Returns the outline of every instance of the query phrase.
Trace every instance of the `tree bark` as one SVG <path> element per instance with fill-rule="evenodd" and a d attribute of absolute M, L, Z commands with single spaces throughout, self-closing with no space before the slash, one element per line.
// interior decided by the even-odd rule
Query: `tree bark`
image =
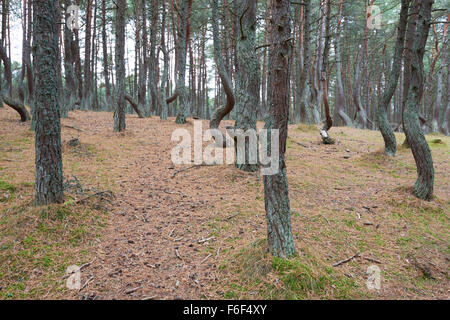
<path fill-rule="evenodd" d="M 408 142 L 411 147 L 417 167 L 418 174 L 418 178 L 414 187 L 414 195 L 423 200 L 433 200 L 434 178 L 434 172 L 433 161 L 430 149 L 426 140 L 419 122 L 419 107 L 423 95 L 424 85 L 423 59 L 429 31 L 430 27 L 432 6 L 435 0 L 422 0 L 420 4 L 417 22 L 417 26 L 414 38 L 414 42 L 411 53 L 410 87 L 406 104 L 404 115 L 404 128 Z"/>
<path fill-rule="evenodd" d="M 325 15 L 325 39 L 323 55 L 323 59 L 321 73 L 321 79 L 323 95 L 323 101 L 325 112 L 326 119 L 323 127 L 320 133 L 324 144 L 335 144 L 335 140 L 331 138 L 328 131 L 332 128 L 333 124 L 329 103 L 328 96 L 328 67 L 330 46 L 330 42 L 331 34 L 330 36 L 331 13 L 331 1 L 329 0 L 324 1 L 326 14 Z"/>
<path fill-rule="evenodd" d="M 61 131 L 58 101 L 59 97 L 57 75 L 57 55 L 59 50 L 58 37 L 58 16 L 56 2 L 52 0 L 34 0 L 34 44 L 33 48 L 34 68 L 36 75 L 36 83 L 43 84 L 36 88 L 34 117 L 36 125 L 35 130 L 35 147 L 36 157 L 35 161 L 36 171 L 36 205 L 46 205 L 52 203 L 60 203 L 64 202 L 61 139 Z"/>
<path fill-rule="evenodd" d="M 117 0 L 116 15 L 115 19 L 116 21 L 116 46 L 115 55 L 116 75 L 115 98 L 114 127 L 114 132 L 121 132 L 126 129 L 125 116 L 125 45 L 125 28 L 126 24 L 127 0 Z"/>
<path fill-rule="evenodd" d="M 292 54 L 290 19 L 290 0 L 270 0 L 270 12 L 271 16 L 269 28 L 269 41 L 270 45 L 269 58 L 268 97 L 268 113 L 265 127 L 269 132 L 269 136 L 273 130 L 279 130 L 279 160 L 280 170 L 277 174 L 264 176 L 266 218 L 268 226 L 268 243 L 271 254 L 276 257 L 287 258 L 296 254 L 292 232 L 290 210 L 290 205 L 285 158 L 286 144 L 288 129 L 289 105 L 289 59 Z"/>
<path fill-rule="evenodd" d="M 397 87 L 398 81 L 400 76 L 405 39 L 407 25 L 410 0 L 402 0 L 401 5 L 402 3 L 399 22 L 397 30 L 397 38 L 395 47 L 394 58 L 392 65 L 392 69 L 388 83 L 378 107 L 377 114 L 378 125 L 385 142 L 385 154 L 389 156 L 395 156 L 397 147 L 396 137 L 388 119 L 388 115 L 387 110 Z"/>
<path fill-rule="evenodd" d="M 220 38 L 219 29 L 218 0 L 211 0 L 212 12 L 212 24 L 214 43 L 214 57 L 218 71 L 219 76 L 221 80 L 227 99 L 226 104 L 215 109 L 211 117 L 210 126 L 211 129 L 218 129 L 223 118 L 230 113 L 233 109 L 235 105 L 235 99 L 231 80 L 223 61 L 222 52 L 222 47 Z M 225 138 L 224 141 L 224 146 L 225 144 Z"/>
<path fill-rule="evenodd" d="M 107 40 L 106 19 L 106 0 L 102 0 L 102 9 L 101 7 L 102 13 L 102 38 L 103 60 L 103 72 L 105 83 L 105 95 L 106 105 L 108 109 L 110 108 L 111 100 L 111 90 L 109 70 L 109 60 L 107 44 L 108 38 Z"/>
<path fill-rule="evenodd" d="M 345 112 L 346 109 L 345 102 L 346 104 L 343 84 L 342 69 L 341 38 L 343 2 L 343 0 L 339 0 L 339 10 L 337 26 L 336 35 L 336 42 L 335 46 L 336 58 L 336 88 L 335 117 L 335 121 L 337 125 L 342 124 L 349 126 L 353 125 L 351 118 Z"/>
<path fill-rule="evenodd" d="M 255 53 L 256 33 L 256 22 L 257 0 L 249 0 L 239 4 L 237 13 L 239 18 L 239 30 L 236 41 L 236 64 L 237 64 L 235 93 L 236 97 L 236 118 L 235 129 L 244 131 L 251 130 L 256 131 L 257 113 L 259 104 L 260 72 L 260 67 L 258 57 Z M 250 142 L 246 138 L 244 150 L 236 147 L 236 159 L 240 158 L 244 159 L 243 163 L 236 163 L 236 167 L 241 170 L 248 172 L 256 172 L 259 168 L 259 164 L 252 164 L 249 162 L 250 156 Z M 239 154 L 242 150 L 245 154 Z"/>

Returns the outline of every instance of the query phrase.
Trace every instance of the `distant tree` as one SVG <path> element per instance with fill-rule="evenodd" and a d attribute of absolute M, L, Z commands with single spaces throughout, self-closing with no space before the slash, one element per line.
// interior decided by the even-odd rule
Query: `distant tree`
<path fill-rule="evenodd" d="M 185 81 L 186 75 L 186 67 L 187 45 L 190 40 L 190 17 L 193 0 L 183 0 L 179 9 L 179 21 L 180 19 L 177 41 L 177 53 L 176 51 L 177 59 L 177 76 L 176 89 L 174 95 L 166 100 L 168 104 L 170 104 L 179 98 L 179 102 L 176 120 L 176 124 L 185 124 L 188 110 L 190 110 L 189 103 Z"/>
<path fill-rule="evenodd" d="M 43 205 L 54 203 L 60 203 L 64 202 L 63 187 L 62 154 L 61 145 L 60 108 L 58 103 L 59 99 L 57 70 L 57 57 L 59 49 L 59 32 L 57 4 L 54 0 L 33 0 L 34 20 L 34 44 L 33 49 L 34 67 L 37 86 L 35 92 L 35 108 L 34 112 L 35 122 L 35 147 L 36 157 L 35 161 L 36 173 L 36 205 Z"/>
<path fill-rule="evenodd" d="M 117 0 L 116 5 L 116 14 L 115 18 L 116 28 L 116 40 L 115 44 L 116 46 L 115 55 L 116 77 L 116 85 L 114 91 L 115 104 L 114 121 L 114 132 L 121 132 L 126 129 L 125 114 L 125 97 L 126 93 L 125 82 L 125 33 L 126 24 L 127 2 L 126 0 Z"/>

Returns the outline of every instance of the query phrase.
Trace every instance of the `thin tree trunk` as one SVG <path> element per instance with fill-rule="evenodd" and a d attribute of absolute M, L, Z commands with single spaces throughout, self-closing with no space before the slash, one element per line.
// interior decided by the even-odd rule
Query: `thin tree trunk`
<path fill-rule="evenodd" d="M 394 58 L 392 65 L 392 69 L 388 83 L 378 107 L 377 114 L 378 125 L 385 142 L 385 154 L 392 157 L 396 155 L 397 144 L 395 135 L 388 118 L 387 110 L 397 87 L 398 81 L 400 76 L 405 39 L 407 25 L 410 0 L 402 0 L 402 3 L 399 22 L 397 30 L 397 38 L 395 47 Z"/>
<path fill-rule="evenodd" d="M 336 42 L 335 46 L 336 58 L 336 88 L 335 117 L 335 121 L 337 125 L 342 124 L 349 126 L 353 125 L 351 118 L 345 113 L 346 105 L 342 74 L 342 66 L 341 43 L 341 32 L 343 4 L 343 0 L 339 0 L 339 10 L 337 26 L 336 35 Z"/>
<path fill-rule="evenodd" d="M 442 103 L 444 86 L 443 82 L 444 74 L 444 69 L 447 64 L 447 37 L 448 25 L 450 21 L 450 15 L 448 15 L 447 22 L 444 28 L 444 30 L 441 53 L 442 52 L 441 60 L 442 62 L 438 75 L 436 104 L 435 106 L 433 122 L 432 127 L 433 132 L 438 132 L 440 127 L 439 125 L 440 121 L 441 115 L 445 113 L 445 105 Z"/>
<path fill-rule="evenodd" d="M 115 97 L 114 128 L 114 132 L 121 132 L 126 129 L 125 116 L 125 45 L 125 32 L 126 22 L 127 0 L 117 0 L 116 15 L 115 19 L 116 21 L 116 48 L 115 53 L 116 63 L 115 61 L 116 69 L 116 76 Z"/>
<path fill-rule="evenodd" d="M 111 108 L 110 107 L 111 101 L 111 89 L 109 71 L 109 61 L 107 44 L 108 38 L 107 40 L 106 19 L 106 0 L 102 0 L 102 38 L 103 60 L 103 72 L 105 83 L 105 97 L 107 109 Z"/>

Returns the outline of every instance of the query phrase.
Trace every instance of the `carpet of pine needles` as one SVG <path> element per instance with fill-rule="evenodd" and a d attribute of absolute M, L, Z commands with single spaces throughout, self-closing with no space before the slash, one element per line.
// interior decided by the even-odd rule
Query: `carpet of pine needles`
<path fill-rule="evenodd" d="M 301 125 L 290 126 L 287 156 L 293 230 L 298 256 L 289 260 L 274 259 L 267 252 L 263 181 L 259 175 L 242 172 L 230 165 L 193 167 L 172 165 L 171 150 L 177 143 L 171 141 L 172 132 L 179 127 L 193 131 L 193 119 L 186 126 L 177 126 L 172 118 L 164 122 L 157 118 L 141 119 L 133 115 L 127 116 L 127 132 L 119 134 L 113 133 L 111 113 L 75 111 L 62 121 L 62 131 L 66 203 L 58 205 L 34 208 L 34 137 L 27 124 L 21 124 L 13 109 L 0 108 L 0 299 L 318 299 L 450 299 L 449 265 L 450 259 L 450 138 L 438 135 L 427 136 L 433 155 L 436 173 L 435 190 L 436 199 L 432 202 L 418 201 L 411 193 L 416 177 L 415 164 L 410 150 L 401 148 L 395 159 L 384 156 L 379 132 L 349 128 L 333 128 L 330 133 L 338 142 L 332 146 L 322 145 L 318 127 Z M 65 285 L 65 272 L 69 265 L 83 265 L 81 290 L 68 290 Z M 381 269 L 381 290 L 369 290 L 366 285 L 368 268 L 374 265 Z M 398 134 L 399 145 L 405 136 Z M 225 121 L 222 128 L 233 123 Z M 203 121 L 204 130 L 209 122 Z"/>

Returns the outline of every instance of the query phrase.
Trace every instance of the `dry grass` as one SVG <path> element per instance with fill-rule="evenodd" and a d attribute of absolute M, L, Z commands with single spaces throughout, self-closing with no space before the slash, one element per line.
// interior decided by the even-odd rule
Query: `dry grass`
<path fill-rule="evenodd" d="M 288 260 L 273 259 L 267 252 L 263 184 L 259 176 L 238 171 L 232 166 L 206 167 L 185 171 L 172 178 L 175 168 L 170 161 L 171 133 L 177 126 L 170 120 L 127 118 L 128 128 L 126 134 L 113 134 L 110 113 L 75 112 L 63 120 L 64 172 L 72 184 L 66 204 L 47 208 L 32 208 L 34 171 L 33 136 L 26 125 L 18 124 L 16 115 L 7 108 L 0 110 L 0 294 L 3 298 L 57 298 L 136 299 L 157 295 L 158 299 L 188 298 L 247 299 L 426 299 L 449 298 L 450 188 L 450 138 L 434 135 L 428 136 L 436 168 L 436 200 L 430 203 L 417 200 L 410 193 L 416 177 L 415 166 L 410 150 L 400 148 L 397 158 L 387 158 L 382 152 L 382 140 L 378 132 L 334 127 L 330 133 L 338 142 L 333 146 L 322 146 L 317 127 L 311 126 L 292 126 L 287 151 L 293 229 L 298 257 Z M 67 292 L 61 279 L 67 265 L 84 263 L 96 260 L 83 274 L 83 281 L 93 278 L 92 283 L 80 292 Z M 111 207 L 96 201 L 75 205 L 74 200 L 99 190 L 112 190 L 117 197 Z M 367 268 L 379 260 L 383 278 L 381 291 L 370 291 L 366 289 Z M 334 268 L 334 263 L 352 256 L 361 251 L 361 257 Z M 66 143 L 76 137 L 82 144 L 74 149 Z M 133 294 L 127 294 L 126 289 L 143 287 Z M 79 132 L 66 126 L 76 126 L 84 131 Z M 401 145 L 405 136 L 397 135 Z M 192 122 L 184 128 L 193 130 Z"/>

